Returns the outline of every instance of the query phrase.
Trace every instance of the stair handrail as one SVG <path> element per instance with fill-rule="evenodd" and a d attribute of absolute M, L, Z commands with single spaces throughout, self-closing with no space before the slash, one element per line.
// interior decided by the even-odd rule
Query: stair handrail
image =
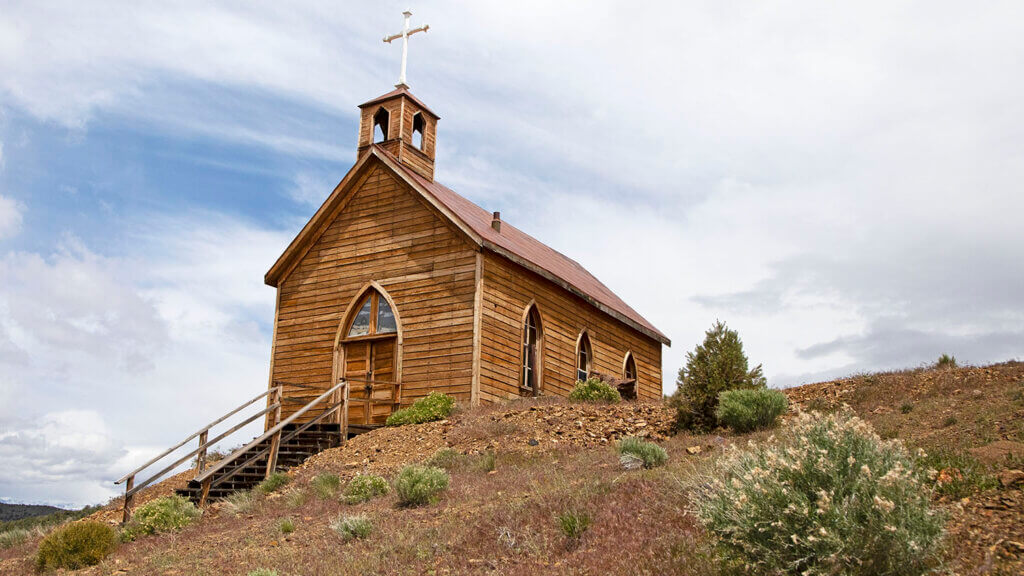
<path fill-rule="evenodd" d="M 210 488 L 212 475 L 224 468 L 239 457 L 269 438 L 272 440 L 271 456 L 268 461 L 267 474 L 272 473 L 276 462 L 277 450 L 279 446 L 280 434 L 283 429 L 317 405 L 326 399 L 347 386 L 347 380 L 341 379 L 338 383 L 285 419 L 281 421 L 258 437 L 244 446 L 239 448 L 212 466 L 196 476 L 192 481 L 199 482 L 202 486 L 202 493 L 200 497 L 200 505 L 204 504 Z M 325 413 L 337 409 L 337 406 L 331 406 Z"/>
<path fill-rule="evenodd" d="M 205 469 L 207 448 L 267 413 L 280 408 L 282 387 L 278 385 L 270 388 L 216 419 L 178 443 L 114 482 L 116 486 L 126 481 L 122 522 L 127 522 L 130 518 L 132 501 L 134 494 L 157 480 L 193 456 L 198 455 L 197 467 L 200 473 Z M 208 440 L 209 429 L 274 393 L 274 402 L 269 402 L 266 408 L 211 440 Z M 135 479 L 138 474 L 198 437 L 199 441 L 198 447 L 152 476 L 144 482 L 136 486 Z"/>

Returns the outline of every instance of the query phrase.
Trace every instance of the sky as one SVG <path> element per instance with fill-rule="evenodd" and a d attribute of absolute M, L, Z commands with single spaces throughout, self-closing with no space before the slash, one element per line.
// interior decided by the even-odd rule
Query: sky
<path fill-rule="evenodd" d="M 584 265 L 673 340 L 664 353 L 665 392 L 674 390 L 677 369 L 716 319 L 739 331 L 752 364 L 762 364 L 771 386 L 788 386 L 861 372 L 922 366 L 946 352 L 967 363 L 982 364 L 1024 357 L 1024 46 L 1021 3 L 863 2 L 843 4 L 812 2 L 296 2 L 7 2 L 0 6 L 0 462 L 0 500 L 73 506 L 105 501 L 116 493 L 113 479 L 266 387 L 275 297 L 262 276 L 354 162 L 358 104 L 389 91 L 397 78 L 401 48 L 380 39 L 401 29 L 404 8 L 431 29 L 410 39 L 408 84 L 439 115 L 436 179 Z"/>

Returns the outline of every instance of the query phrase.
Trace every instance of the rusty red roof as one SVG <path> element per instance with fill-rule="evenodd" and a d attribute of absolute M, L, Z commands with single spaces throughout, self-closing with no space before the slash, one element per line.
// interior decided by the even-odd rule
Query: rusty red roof
<path fill-rule="evenodd" d="M 401 162 L 394 155 L 375 145 L 374 150 L 389 158 L 405 177 L 424 189 L 466 225 L 482 238 L 486 248 L 498 247 L 497 253 L 507 252 L 549 273 L 591 299 L 617 313 L 636 324 L 641 331 L 670 346 L 669 338 L 649 322 L 577 262 L 506 222 L 502 221 L 500 233 L 491 227 L 493 217 L 491 213 L 438 182 L 426 179 Z"/>
<path fill-rule="evenodd" d="M 386 101 L 399 96 L 404 95 L 417 104 L 420 108 L 436 118 L 436 119 L 440 119 L 440 117 L 409 91 L 407 87 L 401 86 L 394 90 L 360 105 L 359 108 L 363 108 Z"/>

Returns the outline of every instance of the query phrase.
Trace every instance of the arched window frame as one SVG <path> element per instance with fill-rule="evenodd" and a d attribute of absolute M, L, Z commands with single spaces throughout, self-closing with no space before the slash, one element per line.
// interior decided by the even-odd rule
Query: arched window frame
<path fill-rule="evenodd" d="M 635 396 L 631 399 L 637 399 L 639 392 L 639 376 L 636 365 L 635 357 L 631 351 L 627 351 L 623 359 L 622 372 L 622 376 L 623 380 L 633 379 L 633 389 Z M 630 367 L 632 370 L 632 374 L 630 374 Z"/>
<path fill-rule="evenodd" d="M 372 142 L 376 143 L 385 141 L 389 139 L 390 127 L 390 113 L 385 107 L 380 107 L 374 114 L 373 118 L 372 137 Z M 382 137 L 381 141 L 377 139 L 377 129 L 378 125 L 381 129 Z"/>
<path fill-rule="evenodd" d="M 335 359 L 332 377 L 335 383 L 342 377 L 344 362 L 344 343 L 352 341 L 379 339 L 396 337 L 396 379 L 401 383 L 404 333 L 401 315 L 394 301 L 388 292 L 377 281 L 372 281 L 363 285 L 351 300 L 346 308 L 335 337 Z M 370 291 L 374 291 L 387 302 L 394 316 L 397 329 L 396 333 L 374 334 L 352 337 L 347 336 L 354 317 Z"/>
<path fill-rule="evenodd" d="M 594 366 L 593 351 L 590 337 L 587 329 L 585 327 L 580 333 L 577 339 L 576 346 L 576 374 L 577 380 L 583 381 L 587 380 Z"/>
<path fill-rule="evenodd" d="M 421 112 L 417 112 L 413 115 L 412 124 L 412 132 L 410 141 L 411 141 L 413 147 L 421 151 L 425 151 L 426 139 L 426 121 L 424 116 Z M 419 136 L 419 140 L 417 143 L 417 133 Z"/>
<path fill-rule="evenodd" d="M 542 391 L 543 374 L 544 336 L 543 320 L 539 307 L 534 300 L 525 307 L 521 323 L 522 327 L 520 353 L 519 385 L 521 394 L 540 395 Z M 532 346 L 532 351 L 528 340 L 530 327 L 528 323 L 532 318 L 535 337 Z"/>

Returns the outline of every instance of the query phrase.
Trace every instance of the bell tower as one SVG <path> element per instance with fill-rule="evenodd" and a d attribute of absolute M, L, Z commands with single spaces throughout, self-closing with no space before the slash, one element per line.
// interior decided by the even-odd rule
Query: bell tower
<path fill-rule="evenodd" d="M 436 127 L 439 117 L 410 92 L 404 84 L 393 91 L 360 105 L 360 125 L 358 139 L 358 154 L 360 158 L 368 151 L 370 146 L 376 144 L 394 156 L 401 162 L 429 181 L 433 181 L 436 139 Z"/>

